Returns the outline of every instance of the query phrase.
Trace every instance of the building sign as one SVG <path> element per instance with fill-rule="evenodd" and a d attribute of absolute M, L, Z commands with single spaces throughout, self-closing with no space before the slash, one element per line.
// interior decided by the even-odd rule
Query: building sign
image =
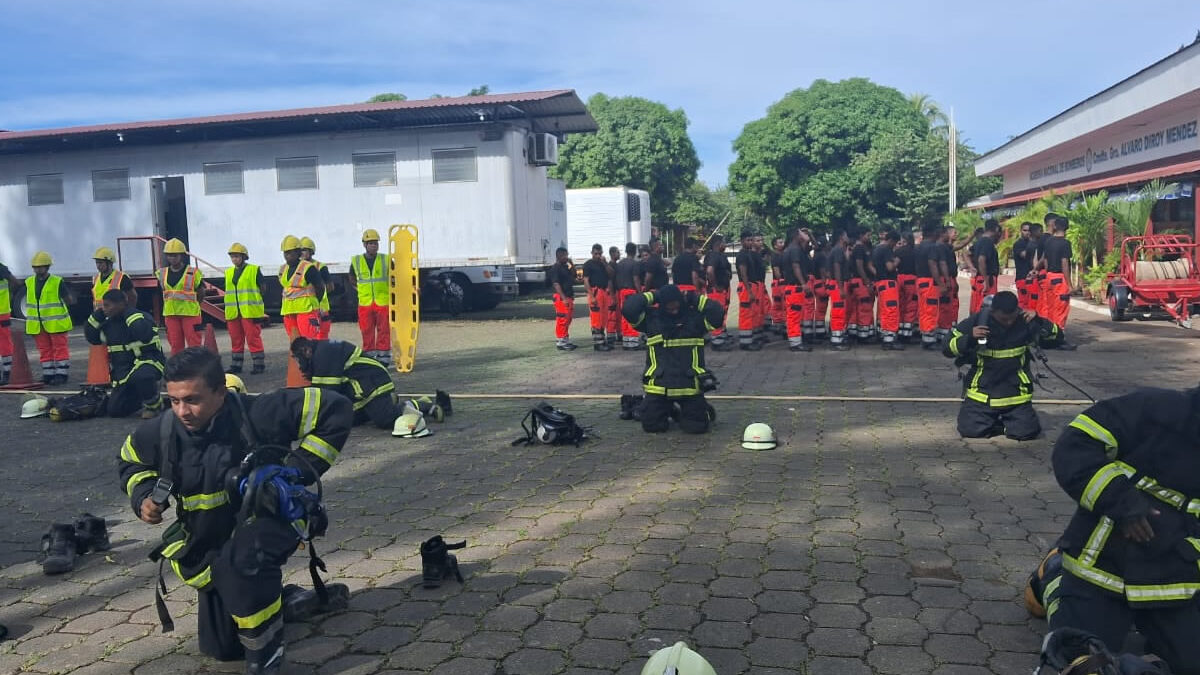
<path fill-rule="evenodd" d="M 1005 175 L 1005 194 L 1105 173 L 1118 169 L 1200 150 L 1200 115 L 1193 111 L 1142 127 L 1141 132 L 1126 132 L 1121 136 L 1097 137 L 1094 141 L 1084 137 L 1088 145 L 1074 144 L 1072 150 L 1046 161 L 1039 161 L 1033 164 L 1023 163 Z"/>

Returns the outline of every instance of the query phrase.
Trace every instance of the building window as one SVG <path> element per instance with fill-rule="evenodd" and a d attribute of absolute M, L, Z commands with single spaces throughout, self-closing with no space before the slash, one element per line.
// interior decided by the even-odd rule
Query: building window
<path fill-rule="evenodd" d="M 476 148 L 464 148 L 462 149 L 432 150 L 433 174 L 433 183 L 459 182 L 473 182 L 477 180 Z"/>
<path fill-rule="evenodd" d="M 353 173 L 354 187 L 397 186 L 396 163 L 396 157 L 394 152 L 380 152 L 378 153 L 358 153 L 352 154 Z"/>
<path fill-rule="evenodd" d="M 203 167 L 206 195 L 236 194 L 244 192 L 243 177 L 243 165 L 241 161 L 233 162 L 205 163 Z"/>
<path fill-rule="evenodd" d="M 97 202 L 127 200 L 131 199 L 128 169 L 114 169 L 110 170 L 97 170 L 92 172 L 93 199 Z"/>
<path fill-rule="evenodd" d="M 318 163 L 316 157 L 299 157 L 297 158 L 280 158 L 276 159 L 277 179 L 277 187 L 278 191 L 318 189 Z"/>
<path fill-rule="evenodd" d="M 27 175 L 28 205 L 33 206 L 60 204 L 64 204 L 63 174 Z"/>

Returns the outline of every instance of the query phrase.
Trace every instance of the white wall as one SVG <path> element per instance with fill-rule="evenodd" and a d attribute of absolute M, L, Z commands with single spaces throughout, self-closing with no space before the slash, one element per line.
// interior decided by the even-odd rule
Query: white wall
<path fill-rule="evenodd" d="M 546 169 L 527 165 L 523 156 L 525 130 L 509 128 L 499 140 L 483 141 L 481 130 L 409 130 L 314 135 L 56 154 L 0 157 L 0 259 L 23 275 L 34 251 L 45 249 L 55 257 L 55 273 L 90 274 L 95 270 L 90 256 L 99 245 L 115 246 L 117 236 L 154 234 L 150 178 L 181 175 L 184 179 L 190 247 L 195 254 L 220 266 L 229 264 L 226 252 L 231 241 L 240 241 L 250 247 L 251 259 L 273 273 L 282 261 L 279 244 L 284 235 L 311 236 L 317 243 L 317 258 L 331 265 L 334 271 L 345 271 L 350 256 L 361 251 L 361 231 L 372 227 L 385 235 L 390 224 L 413 223 L 419 227 L 422 266 L 539 262 L 542 246 L 524 245 L 510 232 L 516 223 L 546 221 Z M 353 188 L 352 152 L 395 151 L 397 158 L 397 186 Z M 432 183 L 432 149 L 477 147 L 477 182 Z M 277 191 L 276 158 L 318 156 L 319 189 Z M 204 195 L 203 163 L 243 161 L 244 194 Z M 93 202 L 91 170 L 129 168 L 132 199 L 113 202 Z M 63 173 L 65 204 L 28 207 L 26 176 L 44 173 Z M 542 213 L 532 214 L 537 199 Z"/>

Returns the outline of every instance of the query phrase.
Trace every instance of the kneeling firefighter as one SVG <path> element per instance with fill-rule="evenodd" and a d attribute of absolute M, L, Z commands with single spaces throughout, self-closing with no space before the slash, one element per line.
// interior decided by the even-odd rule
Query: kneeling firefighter
<path fill-rule="evenodd" d="M 106 345 L 112 391 L 107 398 L 106 411 L 109 417 L 126 417 L 141 409 L 142 417 L 147 420 L 161 412 L 162 400 L 159 391 L 163 368 L 164 357 L 155 322 L 149 315 L 128 306 L 126 291 L 114 287 L 103 294 L 100 305 L 88 319 L 84 329 L 86 340 L 93 345 Z"/>
<path fill-rule="evenodd" d="M 704 336 L 724 324 L 724 311 L 719 303 L 692 293 L 684 294 L 675 285 L 666 285 L 656 290 L 629 297 L 622 308 L 623 316 L 636 328 L 646 334 L 647 366 L 643 376 L 644 398 L 641 415 L 642 428 L 647 432 L 665 432 L 674 407 L 678 406 L 678 419 L 681 429 L 688 433 L 706 433 L 716 413 L 705 400 L 703 393 L 716 387 L 715 377 L 704 366 Z"/>
<path fill-rule="evenodd" d="M 281 568 L 301 543 L 322 534 L 328 521 L 320 502 L 320 476 L 332 465 L 351 431 L 352 405 L 344 396 L 314 388 L 285 389 L 250 397 L 228 390 L 219 357 L 203 348 L 187 348 L 167 361 L 164 374 L 171 411 L 140 425 L 125 441 L 120 451 L 119 473 L 135 515 L 145 522 L 158 525 L 173 502 L 178 516 L 149 557 L 171 567 L 184 583 L 199 590 L 198 623 L 199 649 L 220 661 L 245 658 L 247 674 L 281 673 L 283 654 L 283 623 L 285 616 L 298 617 L 330 605 L 335 589 L 340 603 L 349 595 L 344 585 L 323 586 L 316 570 L 324 566 L 310 548 L 310 567 L 318 597 L 297 587 L 283 588 Z M 158 592 L 155 602 L 166 633 L 174 625 Z M 303 488 L 316 483 L 317 494 Z"/>
<path fill-rule="evenodd" d="M 338 340 L 323 341 L 300 337 L 292 341 L 291 351 L 304 375 L 310 379 L 314 387 L 339 393 L 352 401 L 355 425 L 369 421 L 381 429 L 392 429 L 396 420 L 405 411 L 393 401 L 394 383 L 386 367 L 375 359 L 364 355 L 359 347 L 351 343 Z"/>

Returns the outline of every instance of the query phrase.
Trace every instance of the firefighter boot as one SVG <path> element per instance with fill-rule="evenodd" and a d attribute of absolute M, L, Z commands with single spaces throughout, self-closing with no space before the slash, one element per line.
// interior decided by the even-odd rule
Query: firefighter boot
<path fill-rule="evenodd" d="M 48 533 L 43 535 L 41 543 L 42 561 L 43 572 L 48 575 L 62 574 L 73 570 L 78 550 L 74 526 L 67 524 L 53 524 Z"/>
<path fill-rule="evenodd" d="M 245 653 L 246 665 L 245 675 L 278 675 L 283 672 L 282 668 L 284 657 L 284 651 L 283 630 L 278 630 L 262 649 L 251 650 L 247 649 Z"/>
<path fill-rule="evenodd" d="M 447 551 L 459 549 L 466 547 L 465 541 L 454 544 L 446 544 L 441 535 L 436 535 L 422 544 L 420 550 L 422 560 L 423 586 L 427 588 L 438 588 L 444 579 L 452 575 L 462 584 L 463 578 L 459 570 L 456 557 Z"/>
<path fill-rule="evenodd" d="M 620 396 L 620 409 L 619 418 L 623 420 L 633 420 L 633 410 L 635 403 L 634 396 L 625 394 Z"/>
<path fill-rule="evenodd" d="M 304 621 L 318 614 L 329 613 L 344 610 L 348 605 L 350 593 L 347 585 L 339 583 L 326 584 L 327 601 L 323 603 L 315 590 L 306 589 L 298 585 L 292 584 L 285 585 L 282 590 L 282 606 L 283 622 L 290 623 Z"/>
<path fill-rule="evenodd" d="M 453 414 L 451 398 L 449 394 L 442 390 L 436 390 L 435 395 L 435 400 L 438 406 L 439 405 L 446 416 L 449 416 Z"/>
<path fill-rule="evenodd" d="M 78 553 L 83 554 L 96 551 L 106 551 L 110 549 L 111 545 L 105 519 L 83 512 L 75 522 L 75 535 Z"/>

